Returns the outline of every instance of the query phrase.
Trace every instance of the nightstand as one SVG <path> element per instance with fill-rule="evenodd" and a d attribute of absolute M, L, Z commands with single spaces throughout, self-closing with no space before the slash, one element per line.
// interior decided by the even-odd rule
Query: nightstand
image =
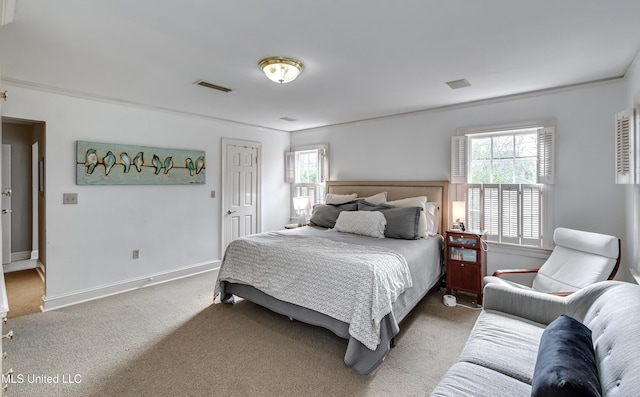
<path fill-rule="evenodd" d="M 471 293 L 477 295 L 477 304 L 482 305 L 483 278 L 486 273 L 486 252 L 483 246 L 486 246 L 483 236 L 475 233 L 451 230 L 446 232 L 445 248 L 446 270 L 446 293 L 449 294 L 453 291 L 461 291 Z"/>

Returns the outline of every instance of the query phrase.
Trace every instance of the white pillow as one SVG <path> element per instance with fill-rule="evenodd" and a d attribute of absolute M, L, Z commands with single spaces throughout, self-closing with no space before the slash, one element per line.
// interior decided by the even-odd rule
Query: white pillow
<path fill-rule="evenodd" d="M 387 204 L 399 207 L 421 207 L 422 211 L 420 215 L 418 230 L 418 236 L 425 238 L 430 236 L 429 232 L 427 220 L 426 210 L 427 196 L 417 196 L 419 197 L 414 197 L 391 201 L 385 202 Z"/>
<path fill-rule="evenodd" d="M 334 229 L 339 232 L 343 232 L 356 234 L 379 238 L 384 238 L 384 233 L 386 225 L 386 218 L 380 211 L 342 211 L 336 221 Z"/>
<path fill-rule="evenodd" d="M 382 204 L 386 202 L 387 194 L 387 192 L 382 192 L 362 199 L 372 204 L 378 205 Z"/>
<path fill-rule="evenodd" d="M 427 202 L 425 206 L 426 219 L 427 225 L 427 231 L 428 235 L 433 236 L 438 235 L 439 223 L 439 209 L 436 202 Z"/>
<path fill-rule="evenodd" d="M 357 198 L 357 194 L 349 194 L 343 195 L 327 193 L 325 197 L 325 204 L 332 204 L 337 205 L 346 203 L 354 200 Z"/>

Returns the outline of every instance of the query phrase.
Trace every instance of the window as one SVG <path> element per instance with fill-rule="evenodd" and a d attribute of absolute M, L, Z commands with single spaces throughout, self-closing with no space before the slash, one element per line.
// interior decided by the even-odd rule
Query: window
<path fill-rule="evenodd" d="M 327 145 L 321 145 L 312 147 L 296 148 L 292 151 L 285 154 L 285 181 L 291 184 L 291 198 L 290 202 L 291 214 L 291 218 L 298 218 L 301 214 L 293 208 L 294 197 L 308 196 L 310 201 L 311 206 L 324 202 L 325 192 L 325 183 L 328 170 Z"/>
<path fill-rule="evenodd" d="M 549 243 L 544 240 L 545 226 L 550 226 L 550 211 L 545 211 L 545 202 L 551 202 L 547 195 L 553 182 L 553 147 L 554 127 L 533 127 L 527 128 L 494 131 L 470 132 L 463 136 L 454 136 L 452 142 L 452 183 L 466 183 L 467 223 L 468 229 L 485 231 L 487 241 L 532 246 L 545 246 Z"/>

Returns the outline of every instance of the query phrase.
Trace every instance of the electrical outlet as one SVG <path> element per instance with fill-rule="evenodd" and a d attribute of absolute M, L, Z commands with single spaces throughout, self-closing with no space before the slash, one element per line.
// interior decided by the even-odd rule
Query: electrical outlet
<path fill-rule="evenodd" d="M 76 193 L 63 193 L 63 204 L 77 204 L 78 196 L 78 194 Z"/>
<path fill-rule="evenodd" d="M 133 253 L 132 258 L 135 259 L 139 259 L 140 255 L 139 250 L 133 250 Z"/>
<path fill-rule="evenodd" d="M 215 198 L 215 191 L 211 191 L 211 198 Z"/>

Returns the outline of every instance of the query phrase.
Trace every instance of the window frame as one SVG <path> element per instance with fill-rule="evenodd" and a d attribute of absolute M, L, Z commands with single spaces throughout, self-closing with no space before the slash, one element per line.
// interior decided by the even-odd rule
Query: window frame
<path fill-rule="evenodd" d="M 313 196 L 310 195 L 311 205 L 324 203 L 326 187 L 326 182 L 329 170 L 329 165 L 328 144 L 320 144 L 316 145 L 294 147 L 289 151 L 285 153 L 285 182 L 290 183 L 290 220 L 298 219 L 300 215 L 294 208 L 293 200 L 300 188 L 313 191 Z M 297 159 L 300 152 L 318 151 L 318 183 L 310 183 L 296 182 Z"/>
<path fill-rule="evenodd" d="M 554 158 L 555 154 L 555 124 L 553 120 L 547 119 L 517 124 L 497 126 L 461 128 L 456 131 L 456 135 L 452 137 L 451 178 L 451 184 L 462 184 L 467 217 L 467 225 L 471 226 L 472 210 L 469 205 L 469 186 L 476 187 L 480 185 L 468 183 L 470 178 L 471 152 L 470 138 L 478 135 L 491 136 L 496 136 L 516 133 L 523 130 L 537 130 L 536 182 L 541 188 L 539 201 L 540 213 L 539 219 L 540 237 L 539 241 L 522 238 L 522 221 L 518 225 L 518 238 L 514 239 L 492 238 L 487 236 L 490 243 L 499 245 L 529 248 L 551 249 L 553 245 L 552 237 L 553 233 L 553 184 L 555 180 Z M 503 184 L 518 187 L 518 205 L 522 205 L 522 188 L 528 189 L 529 184 Z M 480 223 L 484 228 L 484 209 L 481 210 Z M 477 191 L 480 195 L 480 206 L 484 206 L 483 198 L 484 192 Z M 517 217 L 522 220 L 522 212 L 520 206 Z M 495 186 L 499 184 L 485 184 L 489 186 Z M 502 222 L 500 218 L 498 225 Z"/>

